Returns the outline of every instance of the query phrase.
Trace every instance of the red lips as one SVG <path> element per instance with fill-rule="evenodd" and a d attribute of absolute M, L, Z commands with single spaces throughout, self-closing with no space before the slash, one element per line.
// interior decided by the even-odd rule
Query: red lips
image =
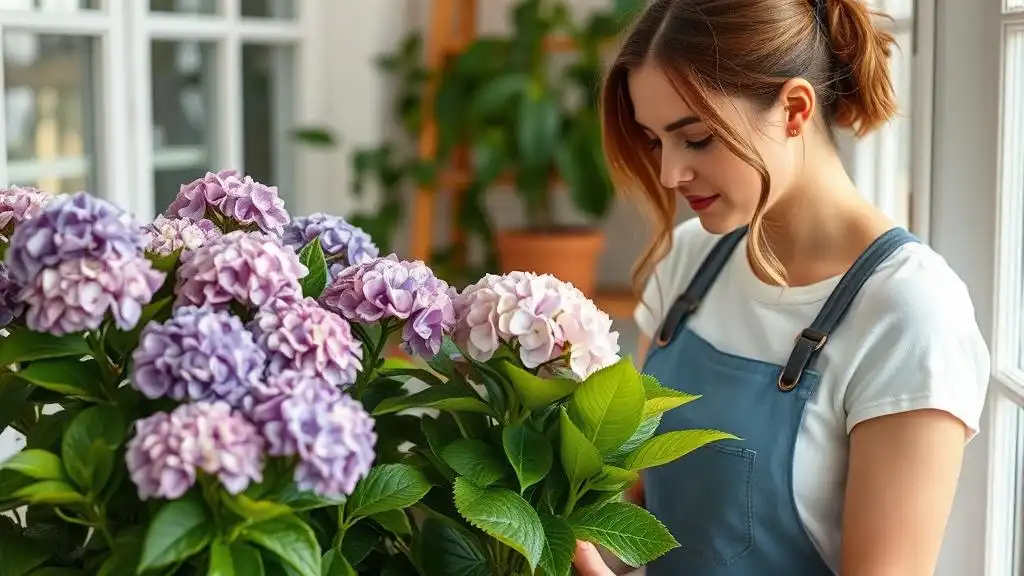
<path fill-rule="evenodd" d="M 719 197 L 719 195 L 710 195 L 701 197 L 691 196 L 685 197 L 690 207 L 693 211 L 698 212 L 705 210 L 711 206 Z"/>

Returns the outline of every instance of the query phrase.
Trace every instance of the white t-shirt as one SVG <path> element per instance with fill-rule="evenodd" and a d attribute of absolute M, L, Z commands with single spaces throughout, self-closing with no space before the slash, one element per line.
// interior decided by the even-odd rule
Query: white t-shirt
<path fill-rule="evenodd" d="M 947 411 L 964 422 L 973 435 L 977 433 L 989 378 L 990 363 L 988 350 L 975 320 L 973 306 L 965 285 L 942 257 L 923 244 L 913 243 L 898 249 L 865 284 L 815 362 L 815 369 L 821 373 L 821 382 L 814 398 L 808 403 L 796 442 L 793 479 L 797 511 L 821 556 L 837 572 L 841 553 L 841 530 L 850 430 L 861 421 L 900 412 L 929 408 Z M 687 326 L 718 349 L 739 356 L 785 365 L 797 334 L 810 325 L 841 278 L 836 277 L 808 286 L 784 288 L 764 284 L 754 273 L 746 257 L 746 238 L 739 244 Z M 720 236 L 709 234 L 694 217 L 675 228 L 672 249 L 656 269 L 634 314 L 641 331 L 649 337 L 655 333 L 667 307 L 682 293 Z"/>

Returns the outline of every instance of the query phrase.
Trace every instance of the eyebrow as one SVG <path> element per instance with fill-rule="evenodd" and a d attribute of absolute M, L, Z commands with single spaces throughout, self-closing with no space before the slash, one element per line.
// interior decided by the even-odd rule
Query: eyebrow
<path fill-rule="evenodd" d="M 700 122 L 700 119 L 695 116 L 687 116 L 666 124 L 664 127 L 664 132 L 671 132 L 696 123 Z M 649 130 L 651 130 L 640 122 L 640 126 Z"/>

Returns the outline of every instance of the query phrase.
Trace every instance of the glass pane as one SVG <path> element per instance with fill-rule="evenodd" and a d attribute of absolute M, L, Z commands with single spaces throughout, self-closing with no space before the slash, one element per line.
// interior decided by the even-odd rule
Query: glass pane
<path fill-rule="evenodd" d="M 1008 13 L 1011 12 L 1020 11 L 1024 10 L 1024 0 L 1005 0 L 1004 11 Z"/>
<path fill-rule="evenodd" d="M 63 35 L 42 35 L 20 32 L 5 32 L 3 42 L 7 159 L 10 184 L 35 186 L 52 194 L 95 189 L 96 159 L 95 134 L 93 40 L 89 38 Z"/>
<path fill-rule="evenodd" d="M 246 173 L 258 181 L 271 185 L 276 185 L 287 206 L 292 207 L 294 182 L 293 177 L 294 158 L 292 137 L 295 85 L 292 79 L 293 61 L 293 50 L 289 48 L 260 45 L 245 45 L 242 52 L 243 86 L 244 164 Z"/>
<path fill-rule="evenodd" d="M 880 11 L 893 18 L 909 18 L 913 16 L 913 4 L 914 0 L 875 0 L 870 3 L 872 7 Z"/>
<path fill-rule="evenodd" d="M 216 77 L 215 66 L 215 47 L 213 43 L 185 41 L 155 41 L 152 47 L 153 127 L 153 156 L 155 179 L 155 207 L 160 211 L 174 199 L 180 185 L 203 175 L 206 171 L 218 168 L 211 165 L 215 144 L 215 89 L 213 81 Z"/>
<path fill-rule="evenodd" d="M 1014 557 L 1013 564 L 1016 568 L 1012 573 L 1017 574 L 1024 574 L 1024 408 L 1018 411 L 1017 456 L 1017 468 L 1015 476 L 1017 480 L 1016 505 L 1018 511 L 1015 532 Z"/>
<path fill-rule="evenodd" d="M 241 0 L 241 13 L 243 17 L 270 18 L 293 18 L 295 15 L 295 0 Z"/>
<path fill-rule="evenodd" d="M 217 11 L 218 0 L 150 0 L 150 7 L 151 11 L 162 12 L 170 12 L 200 14 L 215 14 Z"/>
<path fill-rule="evenodd" d="M 1000 178 L 1001 193 L 1011 197 L 1015 195 L 1018 207 L 1024 204 L 1024 27 L 1008 27 L 1005 32 L 1003 81 L 1002 154 L 1002 162 Z M 1017 366 L 1024 368 L 1024 330 L 1021 330 L 1021 342 L 1015 343 L 1018 350 Z M 1024 274 L 1016 279 L 1020 286 L 1020 302 L 1024 303 Z M 1017 241 L 1024 244 L 1024 231 L 1017 222 L 1018 226 L 1016 231 Z"/>
<path fill-rule="evenodd" d="M 58 12 L 74 12 L 99 8 L 99 0 L 0 0 L 0 10 L 25 11 Z"/>

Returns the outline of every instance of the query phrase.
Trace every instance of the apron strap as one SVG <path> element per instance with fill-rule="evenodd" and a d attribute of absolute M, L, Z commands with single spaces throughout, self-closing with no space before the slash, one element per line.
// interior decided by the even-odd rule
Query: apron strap
<path fill-rule="evenodd" d="M 744 226 L 725 235 L 715 245 L 705 259 L 684 292 L 678 297 L 669 310 L 657 334 L 656 343 L 660 346 L 665 346 L 670 342 L 679 329 L 698 308 L 702 300 L 727 262 L 733 251 L 747 232 L 748 228 Z"/>
<path fill-rule="evenodd" d="M 861 255 L 844 275 L 809 328 L 804 329 L 798 336 L 790 357 L 779 377 L 778 386 L 781 391 L 788 392 L 796 388 L 803 373 L 814 361 L 827 342 L 828 336 L 843 319 L 853 301 L 865 283 L 875 270 L 899 248 L 909 243 L 918 242 L 917 238 L 903 228 L 893 228 L 876 239 Z"/>

